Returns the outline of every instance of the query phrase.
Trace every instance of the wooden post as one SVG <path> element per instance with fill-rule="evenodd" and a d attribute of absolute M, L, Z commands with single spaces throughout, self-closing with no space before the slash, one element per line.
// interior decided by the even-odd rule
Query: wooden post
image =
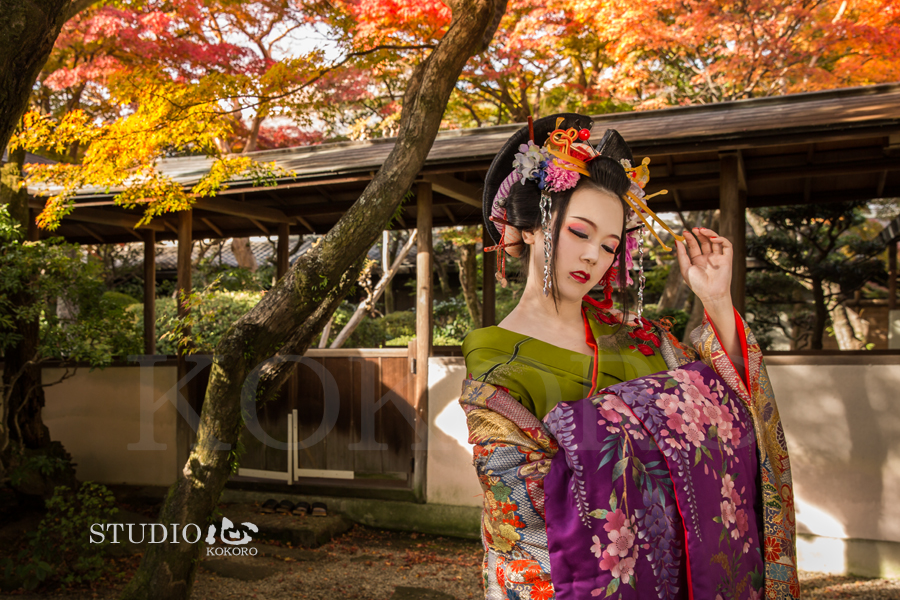
<path fill-rule="evenodd" d="M 747 257 L 745 228 L 746 224 L 746 195 L 740 191 L 740 178 L 741 172 L 740 157 L 736 152 L 720 153 L 720 224 L 718 233 L 732 242 L 734 251 L 733 273 L 731 290 L 733 302 L 736 309 L 743 315 L 745 310 L 746 264 Z"/>
<path fill-rule="evenodd" d="M 36 218 L 38 213 L 39 212 L 33 209 L 28 209 L 28 218 L 27 237 L 28 241 L 39 241 L 40 237 L 40 233 L 36 223 Z"/>
<path fill-rule="evenodd" d="M 897 286 L 898 268 L 897 264 L 898 242 L 895 241 L 887 245 L 889 255 L 888 257 L 889 261 L 888 309 L 891 310 L 896 310 L 897 306 Z"/>
<path fill-rule="evenodd" d="M 184 302 L 192 290 L 191 265 L 192 243 L 192 211 L 179 211 L 177 229 L 178 236 L 177 257 L 177 313 L 180 318 L 187 315 L 188 311 L 184 306 Z M 193 442 L 194 434 L 190 429 L 184 418 L 179 415 L 176 419 L 176 456 L 179 478 L 190 454 L 190 448 Z M 177 351 L 177 378 L 179 382 L 184 378 L 188 371 L 185 353 L 180 347 Z M 179 388 L 178 392 L 191 407 L 197 408 L 194 404 L 191 392 L 192 387 L 191 382 L 187 382 Z M 185 334 L 190 335 L 190 330 L 186 329 Z"/>
<path fill-rule="evenodd" d="M 143 293 L 144 355 L 153 355 L 156 351 L 156 329 L 155 298 L 156 290 L 155 279 L 156 275 L 155 254 L 155 244 L 156 238 L 154 230 L 146 229 L 142 231 L 144 240 L 144 257 L 143 264 L 144 286 Z"/>
<path fill-rule="evenodd" d="M 417 256 L 416 331 L 416 409 L 418 418 L 427 425 L 428 421 L 428 361 L 432 350 L 433 334 L 433 264 L 432 231 L 432 185 L 428 182 L 420 182 L 416 184 L 417 196 Z M 413 492 L 420 502 L 424 502 L 426 497 L 426 477 L 427 439 L 420 439 L 418 449 L 414 453 L 414 471 L 412 479 Z M 427 426 L 419 429 L 427 432 Z"/>
<path fill-rule="evenodd" d="M 286 223 L 278 223 L 278 237 L 276 263 L 276 281 L 286 274 L 289 267 L 289 225 Z"/>
<path fill-rule="evenodd" d="M 496 251 L 488 253 L 483 253 L 482 309 L 482 327 L 488 327 L 496 324 L 496 285 L 495 268 L 497 256 Z M 482 232 L 483 245 L 486 246 L 492 244 L 490 235 L 483 225 Z"/>

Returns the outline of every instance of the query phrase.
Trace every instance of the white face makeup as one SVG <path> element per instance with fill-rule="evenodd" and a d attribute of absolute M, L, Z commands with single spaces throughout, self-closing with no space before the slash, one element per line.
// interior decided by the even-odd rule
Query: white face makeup
<path fill-rule="evenodd" d="M 620 244 L 624 211 L 621 201 L 613 194 L 586 187 L 575 191 L 570 200 L 557 243 L 555 273 L 561 299 L 579 302 L 584 295 L 600 281 L 615 259 L 616 252 Z M 541 248 L 541 243 L 537 243 L 536 248 Z"/>

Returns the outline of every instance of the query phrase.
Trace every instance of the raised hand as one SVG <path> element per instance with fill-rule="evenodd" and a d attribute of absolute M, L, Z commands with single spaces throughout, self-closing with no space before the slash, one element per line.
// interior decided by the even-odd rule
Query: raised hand
<path fill-rule="evenodd" d="M 684 230 L 685 243 L 675 242 L 680 271 L 686 283 L 706 307 L 725 303 L 732 305 L 731 288 L 733 249 L 731 242 L 708 229 L 697 227 L 690 231 Z"/>

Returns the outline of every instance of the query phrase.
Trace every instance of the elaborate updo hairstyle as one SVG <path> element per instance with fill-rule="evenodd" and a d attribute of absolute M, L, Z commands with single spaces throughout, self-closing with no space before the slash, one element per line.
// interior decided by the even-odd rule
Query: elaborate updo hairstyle
<path fill-rule="evenodd" d="M 552 246 L 551 255 L 551 291 L 555 305 L 559 299 L 555 264 L 560 232 L 573 193 L 579 189 L 587 188 L 612 194 L 621 201 L 624 217 L 621 226 L 620 242 L 616 254 L 619 290 L 624 290 L 626 280 L 625 223 L 630 207 L 623 198 L 632 183 L 619 160 L 626 159 L 633 162 L 632 152 L 621 136 L 614 130 L 607 130 L 596 147 L 600 155 L 587 162 L 588 177 L 581 175 L 575 187 L 559 192 L 549 192 L 551 199 L 551 211 L 553 218 L 551 233 Z M 535 231 L 541 228 L 540 198 L 541 192 L 536 181 L 524 180 L 511 185 L 509 193 L 505 200 L 506 221 L 520 231 Z M 500 182 L 512 171 L 514 155 L 520 144 L 527 142 L 529 133 L 527 126 L 513 136 L 494 160 L 486 180 L 485 200 L 490 193 L 492 203 Z M 558 117 L 564 117 L 564 121 L 559 125 L 560 129 L 589 129 L 592 123 L 591 118 L 575 114 L 560 114 L 540 119 L 534 122 L 534 143 L 540 146 L 544 144 L 550 132 L 557 128 L 556 123 Z M 485 204 L 485 226 L 492 237 L 499 243 L 500 234 L 490 219 L 490 206 Z M 526 266 L 530 264 L 530 246 L 524 244 L 516 255 Z M 627 294 L 621 293 L 623 304 L 627 304 Z"/>

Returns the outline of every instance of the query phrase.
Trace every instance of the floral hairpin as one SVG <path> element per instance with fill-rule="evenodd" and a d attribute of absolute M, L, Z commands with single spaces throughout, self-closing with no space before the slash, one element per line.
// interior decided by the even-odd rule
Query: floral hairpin
<path fill-rule="evenodd" d="M 519 152 L 515 156 L 513 166 L 523 184 L 527 181 L 534 181 L 542 191 L 560 192 L 576 187 L 581 175 L 589 175 L 585 164 L 598 155 L 597 151 L 587 142 L 591 134 L 589 129 L 559 129 L 564 118 L 558 118 L 557 127 L 549 136 L 544 146 L 539 146 L 532 140 L 519 146 Z"/>

